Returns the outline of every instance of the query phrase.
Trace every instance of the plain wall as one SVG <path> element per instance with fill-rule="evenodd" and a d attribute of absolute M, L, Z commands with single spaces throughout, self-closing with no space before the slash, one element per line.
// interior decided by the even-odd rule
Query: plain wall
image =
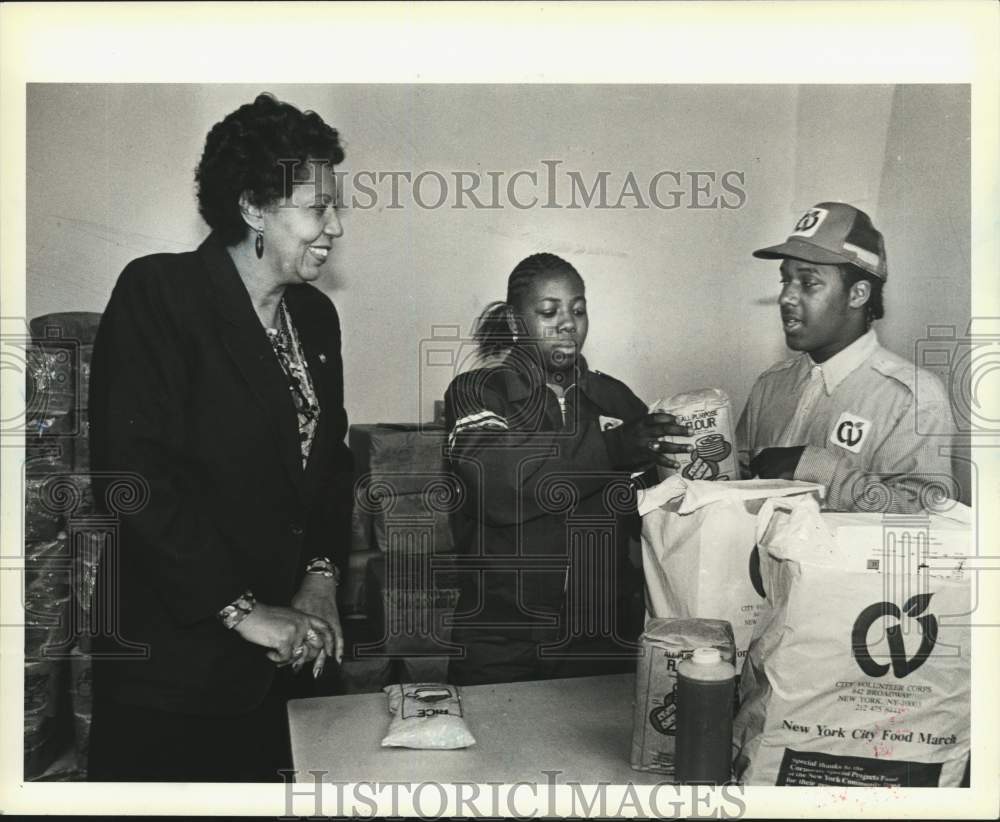
<path fill-rule="evenodd" d="M 496 172 L 534 171 L 544 176 L 543 160 L 560 160 L 559 173 L 578 171 L 589 186 L 599 171 L 608 171 L 609 202 L 615 201 L 629 171 L 643 186 L 659 171 L 743 172 L 746 200 L 739 209 L 659 208 L 493 209 L 417 208 L 406 194 L 401 209 L 387 208 L 388 183 L 379 186 L 380 207 L 350 209 L 322 286 L 337 304 L 344 328 L 346 403 L 352 422 L 427 420 L 456 368 L 467 364 L 467 345 L 454 357 L 426 362 L 434 327 L 456 327 L 465 335 L 484 303 L 504 297 L 506 276 L 519 259 L 538 250 L 558 253 L 577 265 L 587 284 L 592 327 L 585 351 L 592 366 L 625 380 L 645 401 L 705 385 L 724 388 L 738 413 L 757 374 L 786 353 L 777 314 L 778 264 L 751 258 L 752 249 L 782 241 L 803 209 L 821 200 L 846 200 L 868 211 L 886 236 L 890 272 L 886 319 L 877 326 L 887 346 L 908 357 L 930 323 L 967 327 L 970 310 L 969 233 L 969 90 L 967 86 L 735 86 L 311 85 L 266 87 L 281 99 L 316 111 L 339 129 L 347 147 L 342 171 L 438 171 L 451 180 L 453 171 Z M 238 85 L 31 85 L 28 94 L 27 296 L 29 316 L 65 310 L 102 310 L 118 273 L 130 259 L 150 252 L 191 250 L 208 233 L 195 208 L 193 173 L 210 126 L 265 87 Z M 559 201 L 569 202 L 565 178 L 560 176 Z M 437 199 L 433 180 L 423 190 L 426 199 Z"/>

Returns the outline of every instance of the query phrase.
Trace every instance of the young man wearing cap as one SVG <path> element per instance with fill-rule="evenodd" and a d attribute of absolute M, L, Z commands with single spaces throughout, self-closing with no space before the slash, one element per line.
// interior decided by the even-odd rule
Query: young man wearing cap
<path fill-rule="evenodd" d="M 754 251 L 754 257 L 781 260 L 781 294 L 778 302 L 787 346 L 800 354 L 768 369 L 756 381 L 738 424 L 737 438 L 744 473 L 754 477 L 795 479 L 822 483 L 826 488 L 826 506 L 832 510 L 908 513 L 931 507 L 943 496 L 952 496 L 954 485 L 947 448 L 954 429 L 949 401 L 939 380 L 928 372 L 920 372 L 918 395 L 916 366 L 881 347 L 871 323 L 883 316 L 882 290 L 887 277 L 884 241 L 866 213 L 846 204 L 823 202 L 806 211 L 783 244 Z"/>

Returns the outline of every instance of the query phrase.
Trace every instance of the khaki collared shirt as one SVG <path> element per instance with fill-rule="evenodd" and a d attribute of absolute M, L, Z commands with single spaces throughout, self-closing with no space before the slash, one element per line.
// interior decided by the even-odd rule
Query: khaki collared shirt
<path fill-rule="evenodd" d="M 758 377 L 738 423 L 737 436 L 741 464 L 747 471 L 750 459 L 766 448 L 777 447 L 799 404 L 799 400 L 815 367 L 820 370 L 824 387 L 800 424 L 797 444 L 805 447 L 793 478 L 823 484 L 826 488 L 826 507 L 832 510 L 906 513 L 932 507 L 943 496 L 957 496 L 949 454 L 954 434 L 954 422 L 946 393 L 937 377 L 881 347 L 874 330 L 870 331 L 824 363 L 817 365 L 805 352 L 775 365 Z"/>

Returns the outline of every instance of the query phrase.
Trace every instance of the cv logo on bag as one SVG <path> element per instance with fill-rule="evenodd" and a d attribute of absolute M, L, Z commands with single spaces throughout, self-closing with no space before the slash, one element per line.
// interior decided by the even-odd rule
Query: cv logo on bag
<path fill-rule="evenodd" d="M 748 570 L 751 583 L 755 591 L 762 599 L 766 599 L 766 591 L 763 582 L 760 558 L 760 546 L 755 544 L 753 549 L 750 553 Z"/>
<path fill-rule="evenodd" d="M 853 626 L 852 633 L 852 650 L 854 658 L 861 669 L 867 676 L 880 677 L 886 675 L 891 667 L 895 678 L 903 678 L 918 669 L 929 657 L 935 645 L 938 631 L 938 620 L 931 614 L 920 616 L 928 607 L 933 593 L 917 594 L 908 599 L 902 608 L 906 616 L 917 621 L 922 631 L 920 644 L 913 658 L 907 657 L 900 622 L 903 614 L 895 603 L 879 602 L 869 606 L 860 613 Z M 868 643 L 868 633 L 872 626 L 883 617 L 891 617 L 897 620 L 886 629 L 886 637 L 889 649 L 890 663 L 880 663 L 873 658 Z"/>
<path fill-rule="evenodd" d="M 847 412 L 843 412 L 831 431 L 830 442 L 855 454 L 859 453 L 872 428 L 872 423 L 868 420 Z"/>

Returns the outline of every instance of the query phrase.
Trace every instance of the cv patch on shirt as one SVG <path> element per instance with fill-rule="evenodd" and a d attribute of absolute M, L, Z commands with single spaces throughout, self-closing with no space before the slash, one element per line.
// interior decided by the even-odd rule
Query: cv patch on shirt
<path fill-rule="evenodd" d="M 849 412 L 843 412 L 831 432 L 829 441 L 834 444 L 852 453 L 859 453 L 872 428 L 872 422 Z"/>
<path fill-rule="evenodd" d="M 618 427 L 622 425 L 623 421 L 618 418 L 601 415 L 599 415 L 599 427 L 601 431 L 607 431 Z"/>

